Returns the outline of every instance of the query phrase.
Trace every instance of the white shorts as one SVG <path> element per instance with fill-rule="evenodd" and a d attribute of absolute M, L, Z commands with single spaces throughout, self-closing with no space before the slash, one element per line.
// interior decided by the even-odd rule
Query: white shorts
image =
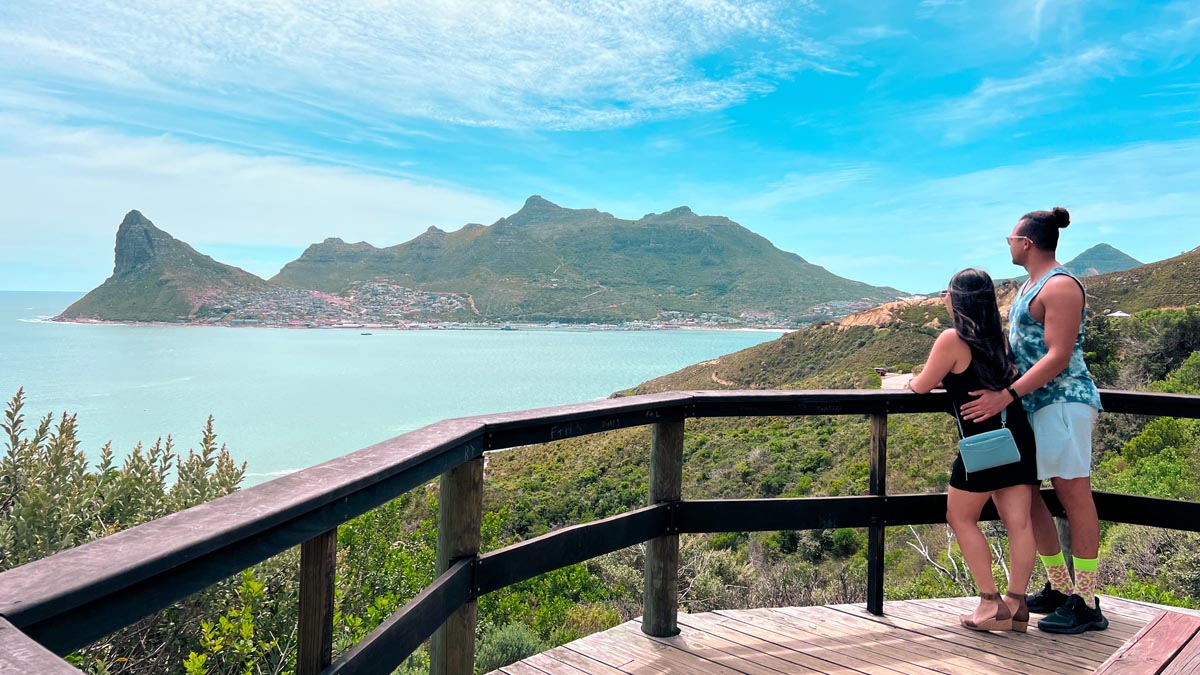
<path fill-rule="evenodd" d="M 1063 478 L 1070 479 L 1090 476 L 1092 453 L 1092 433 L 1098 413 L 1097 409 L 1087 404 L 1078 402 L 1062 402 L 1051 404 L 1027 415 L 1035 436 L 1038 479 Z"/>

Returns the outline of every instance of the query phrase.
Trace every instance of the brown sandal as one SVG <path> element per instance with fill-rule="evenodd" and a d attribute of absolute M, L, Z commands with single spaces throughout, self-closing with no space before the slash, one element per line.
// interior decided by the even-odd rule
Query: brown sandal
<path fill-rule="evenodd" d="M 1018 604 L 1016 610 L 1010 610 L 1012 613 L 1012 630 L 1023 633 L 1027 631 L 1029 620 L 1029 611 L 1026 600 L 1025 594 L 1015 594 L 1011 592 L 1006 592 L 1005 597 L 1016 600 Z M 1008 605 L 1002 602 L 1002 604 Z"/>
<path fill-rule="evenodd" d="M 1013 630 L 1013 616 L 1006 603 L 1002 601 L 998 593 L 980 593 L 981 601 L 991 601 L 997 603 L 995 614 L 977 623 L 972 620 L 972 615 L 970 614 L 960 616 L 960 624 L 967 629 L 978 631 L 1004 631 Z M 1026 625 L 1029 620 L 1026 616 Z"/>

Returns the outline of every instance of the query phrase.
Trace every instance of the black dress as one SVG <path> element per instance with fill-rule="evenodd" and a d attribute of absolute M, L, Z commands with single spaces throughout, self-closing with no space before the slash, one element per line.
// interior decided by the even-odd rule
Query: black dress
<path fill-rule="evenodd" d="M 954 488 L 971 492 L 989 492 L 1021 484 L 1038 485 L 1034 435 L 1020 400 L 1011 403 L 1006 410 L 1008 428 L 1012 433 L 1022 459 L 1018 462 L 966 474 L 961 456 L 956 456 L 949 483 Z M 969 367 L 962 374 L 948 373 L 943 379 L 942 383 L 957 410 L 973 398 L 967 392 L 984 389 L 973 368 Z M 962 419 L 962 428 L 965 435 L 970 436 L 1000 428 L 1002 418 L 998 414 L 980 423 Z"/>

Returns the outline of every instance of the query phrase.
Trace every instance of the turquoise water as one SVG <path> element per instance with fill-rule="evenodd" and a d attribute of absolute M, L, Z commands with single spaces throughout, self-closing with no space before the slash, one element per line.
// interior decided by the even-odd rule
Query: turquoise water
<path fill-rule="evenodd" d="M 46 412 L 76 412 L 85 451 L 94 456 L 109 439 L 120 457 L 136 444 L 172 434 L 180 451 L 196 445 L 206 416 L 214 415 L 216 432 L 237 460 L 248 462 L 248 485 L 312 465 L 445 418 L 590 401 L 695 363 L 777 338 L 779 333 L 739 331 L 376 331 L 366 337 L 357 330 L 294 330 L 235 328 L 56 324 L 38 320 L 58 313 L 80 295 L 67 293 L 0 292 L 0 397 L 7 401 L 19 387 L 25 387 L 27 426 Z"/>

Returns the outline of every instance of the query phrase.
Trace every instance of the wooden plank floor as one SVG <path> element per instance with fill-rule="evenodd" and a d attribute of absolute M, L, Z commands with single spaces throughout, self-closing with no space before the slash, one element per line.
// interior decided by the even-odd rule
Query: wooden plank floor
<path fill-rule="evenodd" d="M 972 611 L 976 598 L 956 598 L 886 602 L 882 618 L 868 614 L 862 605 L 846 605 L 722 611 L 679 615 L 680 635 L 670 638 L 651 638 L 641 633 L 638 619 L 493 671 L 507 675 L 654 675 L 665 673 L 716 675 L 777 675 L 781 673 L 913 675 L 1023 675 L 1030 673 L 1088 675 L 1164 607 L 1103 596 L 1100 604 L 1111 625 L 1106 631 L 1069 636 L 1040 633 L 1035 626 L 1038 615 L 1034 615 L 1028 633 L 977 633 L 960 627 L 957 616 Z"/>

